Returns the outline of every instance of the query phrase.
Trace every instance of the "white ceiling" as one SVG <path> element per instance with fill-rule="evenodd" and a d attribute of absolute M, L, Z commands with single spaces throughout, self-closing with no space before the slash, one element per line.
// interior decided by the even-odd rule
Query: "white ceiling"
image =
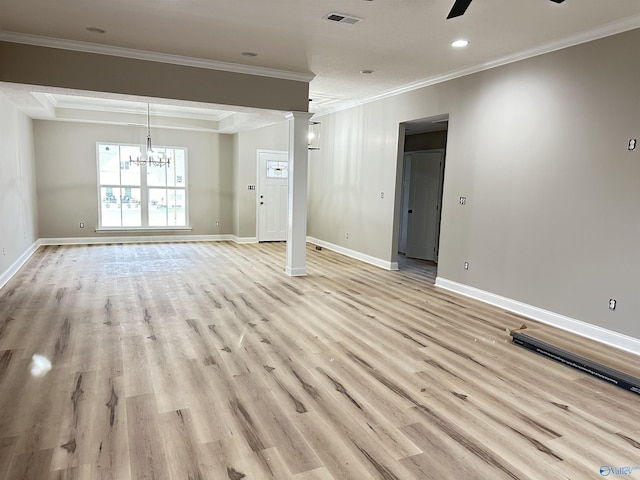
<path fill-rule="evenodd" d="M 311 111 L 321 112 L 363 102 L 386 95 L 619 32 L 640 27 L 640 0 L 566 0 L 562 5 L 546 0 L 474 0 L 464 16 L 445 20 L 454 0 L 270 0 L 156 0 L 152 1 L 110 0 L 91 2 L 84 0 L 1 0 L 0 5 L 0 39 L 16 38 L 20 35 L 38 36 L 40 42 L 52 39 L 114 47 L 314 75 L 310 85 Z M 47 97 L 48 102 L 40 112 L 55 112 L 57 108 L 77 111 L 82 109 L 146 111 L 146 99 L 138 97 L 136 105 L 125 106 L 127 98 L 103 98 L 99 100 L 85 100 L 57 94 Z M 228 120 L 234 108 L 212 113 L 210 106 L 169 102 L 164 106 L 151 107 L 159 115 L 178 115 L 212 121 L 240 125 Z M 332 22 L 325 18 L 332 11 L 362 19 L 354 25 Z M 464 49 L 452 49 L 450 42 L 464 37 L 471 43 Z M 88 32 L 86 27 L 99 27 L 107 32 L 103 34 Z M 369 68 L 375 72 L 366 76 L 359 72 Z M 244 56 L 241 52 L 255 52 L 257 57 Z M 273 111 L 265 116 L 273 120 Z M 5 84 L 2 90 L 13 89 Z M 22 94 L 13 92 L 14 99 Z"/>

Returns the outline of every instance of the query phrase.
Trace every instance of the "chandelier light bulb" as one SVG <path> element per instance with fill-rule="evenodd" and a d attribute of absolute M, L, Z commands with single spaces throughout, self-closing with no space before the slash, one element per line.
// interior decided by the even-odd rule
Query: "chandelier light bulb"
<path fill-rule="evenodd" d="M 170 166 L 170 157 L 164 152 L 160 152 L 155 159 L 154 156 L 154 152 L 152 146 L 150 127 L 150 108 L 148 103 L 147 106 L 147 127 L 146 152 L 146 158 L 142 158 L 138 157 L 134 159 L 131 155 L 130 158 L 130 162 L 135 165 L 142 166 L 155 166 L 157 167 Z"/>

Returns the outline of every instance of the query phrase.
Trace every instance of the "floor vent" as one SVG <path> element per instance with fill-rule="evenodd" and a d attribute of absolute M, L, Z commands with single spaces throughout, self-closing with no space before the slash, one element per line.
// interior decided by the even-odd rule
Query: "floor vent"
<path fill-rule="evenodd" d="M 519 345 L 558 362 L 576 369 L 624 389 L 640 395 L 640 379 L 598 363 L 530 336 L 517 330 L 511 332 L 513 343 Z"/>
<path fill-rule="evenodd" d="M 352 25 L 359 22 L 361 19 L 351 16 L 345 14 L 335 13 L 333 12 L 324 17 L 328 20 L 335 22 L 348 24 Z"/>

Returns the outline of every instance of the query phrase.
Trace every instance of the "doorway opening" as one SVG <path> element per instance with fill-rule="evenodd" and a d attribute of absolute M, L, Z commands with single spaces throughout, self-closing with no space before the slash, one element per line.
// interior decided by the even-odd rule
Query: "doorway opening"
<path fill-rule="evenodd" d="M 397 233 L 398 256 L 398 268 L 431 278 L 435 282 L 438 261 L 442 199 L 448 126 L 448 114 L 411 121 L 401 124 L 400 131 L 403 135 L 403 148 L 398 160 L 401 173 L 400 195 L 395 197 L 399 205 L 399 225 Z"/>

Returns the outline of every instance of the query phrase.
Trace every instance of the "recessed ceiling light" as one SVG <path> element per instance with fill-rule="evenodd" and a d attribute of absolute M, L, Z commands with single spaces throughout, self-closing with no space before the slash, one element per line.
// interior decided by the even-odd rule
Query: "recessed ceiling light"
<path fill-rule="evenodd" d="M 370 74 L 374 73 L 374 70 L 368 69 L 367 69 L 360 70 L 360 73 L 363 74 Z"/>
<path fill-rule="evenodd" d="M 456 40 L 451 43 L 451 46 L 455 48 L 462 48 L 468 46 L 469 42 L 468 40 L 462 39 L 458 39 L 460 40 Z"/>
<path fill-rule="evenodd" d="M 241 55 L 243 56 L 250 57 L 254 57 L 258 56 L 258 54 L 254 52 L 242 52 Z"/>
<path fill-rule="evenodd" d="M 98 27 L 86 27 L 86 30 L 92 33 L 95 33 L 102 34 L 106 33 L 106 30 L 103 29 Z"/>

